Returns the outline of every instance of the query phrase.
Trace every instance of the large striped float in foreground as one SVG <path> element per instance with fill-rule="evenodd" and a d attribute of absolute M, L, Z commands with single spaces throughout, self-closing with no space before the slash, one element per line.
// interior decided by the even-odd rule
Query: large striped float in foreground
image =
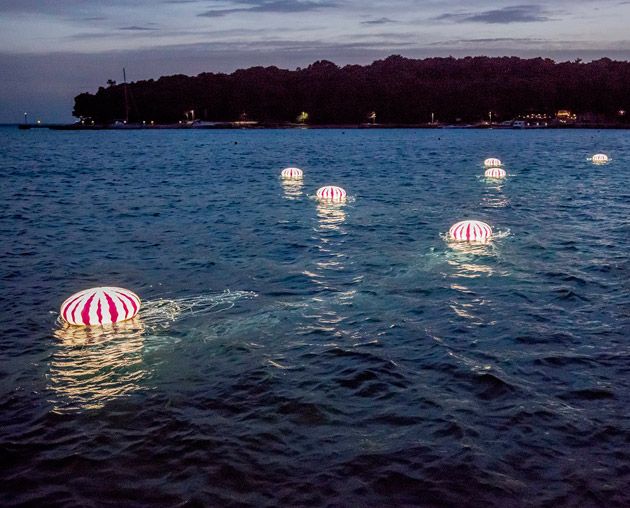
<path fill-rule="evenodd" d="M 593 155 L 591 159 L 594 164 L 603 164 L 608 162 L 609 160 L 608 156 L 600 153 L 598 154 Z"/>
<path fill-rule="evenodd" d="M 141 305 L 140 298 L 130 290 L 116 287 L 98 287 L 84 290 L 74 294 L 64 301 L 61 306 L 60 313 L 61 318 L 69 324 L 83 326 L 106 325 L 123 321 L 130 319 L 137 315 Z"/>
<path fill-rule="evenodd" d="M 293 167 L 289 167 L 282 170 L 281 174 L 281 178 L 287 180 L 301 180 L 303 177 L 303 170 Z"/>
<path fill-rule="evenodd" d="M 343 202 L 346 200 L 347 194 L 343 188 L 335 186 L 325 186 L 318 189 L 316 195 L 317 199 L 324 202 Z"/>
<path fill-rule="evenodd" d="M 484 160 L 484 166 L 487 167 L 498 167 L 502 165 L 502 163 L 500 159 L 496 158 L 488 158 Z"/>
<path fill-rule="evenodd" d="M 449 230 L 448 236 L 451 240 L 473 242 L 485 242 L 491 239 L 492 235 L 492 228 L 487 224 L 483 222 L 475 220 L 464 220 L 453 225 Z"/>
<path fill-rule="evenodd" d="M 486 168 L 484 175 L 485 177 L 490 178 L 495 178 L 499 179 L 501 178 L 505 178 L 507 174 L 505 170 L 499 167 L 491 167 L 487 169 Z"/>

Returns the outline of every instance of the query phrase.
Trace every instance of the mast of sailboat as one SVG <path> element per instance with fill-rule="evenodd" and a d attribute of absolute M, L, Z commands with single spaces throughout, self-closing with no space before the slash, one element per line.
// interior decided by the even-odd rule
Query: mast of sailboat
<path fill-rule="evenodd" d="M 125 109 L 125 123 L 128 123 L 129 119 L 129 106 L 128 95 L 126 77 L 126 71 L 124 67 L 123 70 L 124 89 Z"/>

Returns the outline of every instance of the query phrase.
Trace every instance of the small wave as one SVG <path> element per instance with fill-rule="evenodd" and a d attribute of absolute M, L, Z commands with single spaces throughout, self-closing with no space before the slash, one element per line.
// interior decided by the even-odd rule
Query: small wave
<path fill-rule="evenodd" d="M 608 389 L 600 388 L 586 388 L 584 389 L 579 389 L 560 394 L 559 397 L 563 400 L 571 402 L 586 401 L 594 401 L 610 399 L 616 398 L 614 392 Z"/>
<path fill-rule="evenodd" d="M 562 301 L 562 300 L 575 301 L 577 300 L 586 302 L 591 301 L 587 297 L 583 295 L 578 293 L 572 289 L 567 287 L 558 287 L 553 289 L 553 293 L 556 297 L 556 299 Z"/>
<path fill-rule="evenodd" d="M 183 317 L 195 315 L 200 315 L 225 311 L 233 307 L 239 300 L 257 297 L 256 293 L 249 291 L 233 291 L 227 290 L 219 294 L 202 295 L 172 299 L 166 299 L 162 298 L 155 300 L 145 302 L 139 314 L 140 318 L 145 325 L 154 329 L 164 328 L 174 321 Z"/>
<path fill-rule="evenodd" d="M 144 301 L 138 315 L 133 319 L 106 326 L 80 327 L 66 324 L 59 315 L 56 321 L 57 327 L 53 335 L 63 340 L 71 340 L 77 342 L 87 342 L 102 341 L 108 338 L 147 332 L 153 332 L 166 329 L 176 320 L 187 316 L 221 312 L 232 308 L 239 300 L 257 297 L 256 292 L 246 291 L 234 291 L 226 290 L 218 294 L 210 294 L 172 299 L 162 298 Z"/>

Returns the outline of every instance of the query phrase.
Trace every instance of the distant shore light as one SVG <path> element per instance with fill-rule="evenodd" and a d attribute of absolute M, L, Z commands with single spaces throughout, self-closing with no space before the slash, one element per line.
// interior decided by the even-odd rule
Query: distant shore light
<path fill-rule="evenodd" d="M 491 239 L 492 235 L 492 228 L 487 224 L 481 221 L 473 220 L 464 220 L 453 225 L 449 230 L 448 236 L 451 240 L 473 242 L 485 242 Z"/>

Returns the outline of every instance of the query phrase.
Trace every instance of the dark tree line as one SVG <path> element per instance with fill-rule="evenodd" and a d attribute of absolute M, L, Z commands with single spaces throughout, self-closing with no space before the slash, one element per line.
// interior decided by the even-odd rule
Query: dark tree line
<path fill-rule="evenodd" d="M 177 123 L 193 109 L 198 120 L 232 121 L 242 118 L 266 122 L 293 122 L 302 111 L 307 111 L 312 124 L 364 123 L 371 111 L 376 111 L 378 123 L 426 123 L 435 113 L 435 118 L 445 122 L 469 122 L 487 118 L 490 110 L 497 120 L 514 118 L 529 112 L 554 113 L 561 108 L 580 113 L 595 113 L 612 119 L 619 116 L 619 111 L 630 109 L 630 62 L 613 61 L 607 58 L 587 63 L 579 61 L 557 63 L 550 59 L 495 58 L 483 57 L 410 59 L 399 56 L 391 56 L 366 66 L 352 65 L 340 67 L 328 61 L 319 61 L 305 68 L 293 71 L 270 67 L 255 67 L 228 74 L 203 73 L 195 77 L 176 75 L 127 84 L 127 110 L 124 85 L 111 82 L 107 88 L 101 87 L 95 94 L 83 93 L 76 97 L 73 114 L 78 117 L 89 117 L 99 123 L 107 123 L 125 118 L 128 110 L 130 121 L 154 121 L 158 123 Z"/>

